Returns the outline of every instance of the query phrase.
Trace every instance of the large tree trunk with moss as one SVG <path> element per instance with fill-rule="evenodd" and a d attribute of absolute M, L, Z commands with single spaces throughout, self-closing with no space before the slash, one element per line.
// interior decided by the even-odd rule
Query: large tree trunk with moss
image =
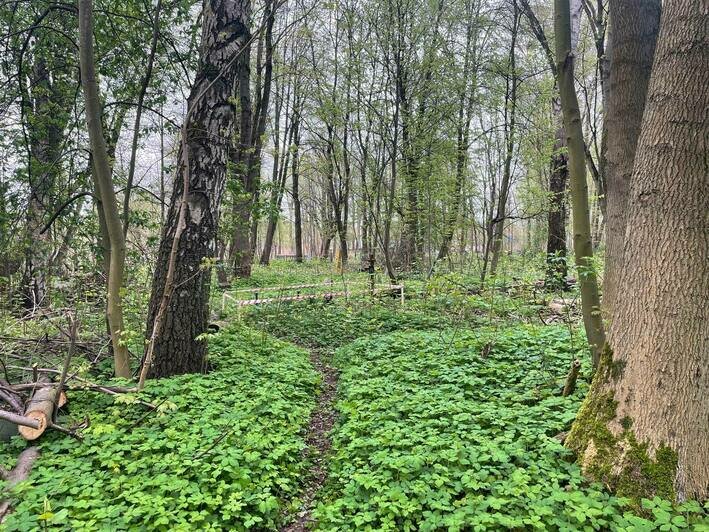
<path fill-rule="evenodd" d="M 107 294 L 107 320 L 110 328 L 114 358 L 114 368 L 116 376 L 126 378 L 131 376 L 127 347 L 121 338 L 124 328 L 122 305 L 123 278 L 125 261 L 125 241 L 113 188 L 111 168 L 101 120 L 102 108 L 99 97 L 98 82 L 94 64 L 93 51 L 93 33 L 92 0 L 79 0 L 79 33 L 81 76 L 81 82 L 84 94 L 86 119 L 90 142 L 93 165 L 93 176 L 96 189 L 99 193 L 105 219 L 105 228 L 110 242 L 110 253 Z"/>
<path fill-rule="evenodd" d="M 600 309 L 600 300 L 596 275 L 594 270 L 589 207 L 588 189 L 586 175 L 585 151 L 581 119 L 574 83 L 574 56 L 572 45 L 572 20 L 569 0 L 555 0 L 555 48 L 557 64 L 557 74 L 564 125 L 567 136 L 569 177 L 571 189 L 574 251 L 580 286 L 584 327 L 592 354 L 594 367 L 598 365 L 601 350 L 606 341 Z"/>
<path fill-rule="evenodd" d="M 611 3 L 610 14 L 613 26 L 612 59 L 610 77 L 610 91 L 606 118 L 608 138 L 606 160 L 606 240 L 603 307 L 607 317 L 611 317 L 617 282 L 622 261 L 626 229 L 627 197 L 641 125 L 659 25 L 661 8 L 659 0 L 619 0 Z"/>
<path fill-rule="evenodd" d="M 201 54 L 195 81 L 190 93 L 178 158 L 179 163 L 175 178 L 170 206 L 160 245 L 148 314 L 147 337 L 152 338 L 152 356 L 146 358 L 150 376 L 161 377 L 204 370 L 206 344 L 197 337 L 207 331 L 209 290 L 211 270 L 204 267 L 205 260 L 214 258 L 220 202 L 226 179 L 228 150 L 234 126 L 234 107 L 231 101 L 236 81 L 235 59 L 249 37 L 250 0 L 234 2 L 221 0 L 206 3 L 203 15 Z M 166 298 L 168 302 L 163 318 L 156 320 Z"/>
<path fill-rule="evenodd" d="M 603 362 L 567 440 L 569 447 L 578 452 L 585 471 L 625 496 L 637 498 L 657 495 L 681 501 L 688 498 L 704 500 L 709 496 L 709 400 L 706 393 L 709 388 L 709 305 L 709 240 L 706 227 L 709 208 L 709 187 L 706 158 L 709 129 L 709 93 L 706 89 L 706 73 L 709 68 L 709 43 L 706 32 L 709 14 L 701 1 L 679 0 L 664 2 L 661 25 L 627 203 L 627 236 L 617 292 L 628 296 L 616 299 L 610 346 L 604 352 Z"/>

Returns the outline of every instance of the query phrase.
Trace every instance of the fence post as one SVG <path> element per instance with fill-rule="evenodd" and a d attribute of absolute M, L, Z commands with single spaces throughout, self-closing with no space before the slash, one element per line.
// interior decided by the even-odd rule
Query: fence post
<path fill-rule="evenodd" d="M 401 305 L 403 306 L 405 302 L 404 287 L 404 286 L 402 283 L 400 286 L 400 297 Z"/>

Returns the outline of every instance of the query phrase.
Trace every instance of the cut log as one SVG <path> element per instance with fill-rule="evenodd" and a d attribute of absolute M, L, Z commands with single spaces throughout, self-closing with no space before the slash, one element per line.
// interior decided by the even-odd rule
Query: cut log
<path fill-rule="evenodd" d="M 55 387 L 43 387 L 38 389 L 28 401 L 25 410 L 25 417 L 32 418 L 39 422 L 39 426 L 36 428 L 25 426 L 19 426 L 19 432 L 26 440 L 31 441 L 36 439 L 43 434 L 47 427 L 51 425 L 54 409 L 54 400 L 56 392 Z"/>

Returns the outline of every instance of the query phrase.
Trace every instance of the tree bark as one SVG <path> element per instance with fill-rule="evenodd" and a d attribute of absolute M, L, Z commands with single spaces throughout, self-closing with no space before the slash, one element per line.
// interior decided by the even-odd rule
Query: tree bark
<path fill-rule="evenodd" d="M 253 113 L 251 95 L 251 45 L 247 42 L 246 47 L 236 62 L 238 86 L 238 95 L 240 112 L 239 137 L 237 146 L 231 146 L 230 157 L 238 187 L 234 194 L 232 202 L 232 212 L 234 227 L 228 256 L 233 268 L 234 277 L 249 277 L 251 269 L 251 260 L 249 251 L 249 226 L 253 202 L 253 185 L 250 181 L 249 154 L 251 147 L 253 124 Z"/>
<path fill-rule="evenodd" d="M 300 159 L 300 111 L 294 114 L 293 135 L 293 140 L 294 146 L 292 162 L 292 192 L 294 216 L 295 261 L 301 263 L 303 260 L 302 223 L 302 212 L 299 185 Z"/>
<path fill-rule="evenodd" d="M 152 355 L 145 360 L 150 376 L 161 377 L 204 370 L 206 345 L 196 337 L 207 331 L 210 270 L 203 265 L 203 261 L 214 257 L 220 203 L 226 179 L 228 151 L 234 127 L 234 107 L 230 100 L 234 92 L 237 71 L 236 64 L 250 38 L 248 27 L 251 8 L 250 0 L 229 1 L 219 0 L 206 3 L 203 15 L 201 55 L 195 80 L 189 96 L 171 201 L 160 245 L 153 283 L 147 323 L 147 337 L 152 338 Z M 157 319 L 161 307 L 164 311 L 159 323 Z"/>
<path fill-rule="evenodd" d="M 86 119 L 91 146 L 94 170 L 93 174 L 95 186 L 99 193 L 103 209 L 107 233 L 110 243 L 110 260 L 108 280 L 107 315 L 111 335 L 114 358 L 114 368 L 116 376 L 129 379 L 131 375 L 127 348 L 121 338 L 124 328 L 122 304 L 122 291 L 125 260 L 125 242 L 113 187 L 110 165 L 101 120 L 102 111 L 98 91 L 98 81 L 95 71 L 93 53 L 93 33 L 92 0 L 79 0 L 79 32 L 81 75 L 81 82 L 84 92 Z"/>
<path fill-rule="evenodd" d="M 258 220 L 253 214 L 254 206 L 258 203 L 262 145 L 266 128 L 273 72 L 273 28 L 275 17 L 274 0 L 267 0 L 263 16 L 265 29 L 264 35 L 265 55 L 264 66 L 260 65 L 260 50 L 257 59 L 257 71 L 259 75 L 257 85 L 257 102 L 248 128 L 251 135 L 247 147 L 240 162 L 244 160 L 248 161 L 245 166 L 241 163 L 244 170 L 242 185 L 243 194 L 235 208 L 236 222 L 233 243 L 234 276 L 239 277 L 249 277 L 251 273 Z M 249 83 L 248 64 L 247 62 L 239 74 L 239 92 L 242 105 L 246 104 L 250 108 L 250 95 L 247 103 L 244 92 L 250 90 Z M 261 68 L 263 68 L 263 86 L 260 77 Z"/>
<path fill-rule="evenodd" d="M 560 103 L 558 98 L 554 98 L 552 104 L 555 116 L 559 122 L 555 138 L 555 143 L 550 165 L 549 191 L 550 195 L 549 200 L 546 268 L 546 285 L 553 288 L 560 288 L 565 286 L 565 281 L 568 274 L 566 232 L 567 212 L 566 189 L 568 178 L 568 157 L 566 151 L 566 140 Z"/>
<path fill-rule="evenodd" d="M 617 0 L 611 3 L 611 18 L 614 30 L 613 51 L 610 78 L 610 92 L 606 120 L 609 140 L 607 154 L 607 210 L 603 308 L 607 318 L 611 318 L 616 296 L 616 287 L 622 263 L 626 229 L 627 200 L 637 144 L 640 132 L 648 86 L 659 26 L 661 6 L 659 0 Z"/>
<path fill-rule="evenodd" d="M 555 54 L 557 62 L 558 82 L 565 130 L 567 135 L 568 163 L 572 203 L 575 260 L 579 275 L 583 321 L 589 345 L 591 349 L 594 368 L 598 366 L 601 351 L 605 343 L 605 334 L 600 309 L 600 300 L 596 275 L 593 264 L 593 248 L 591 237 L 588 190 L 586 178 L 585 152 L 581 118 L 574 83 L 574 55 L 572 47 L 572 19 L 568 0 L 555 0 Z"/>
<path fill-rule="evenodd" d="M 616 298 L 610 346 L 604 353 L 603 370 L 597 376 L 569 435 L 568 445 L 580 455 L 586 472 L 615 489 L 619 494 L 635 498 L 660 496 L 681 501 L 687 499 L 706 500 L 709 496 L 709 406 L 706 392 L 709 388 L 709 307 L 706 303 L 709 292 L 709 240 L 706 221 L 709 210 L 709 184 L 706 162 L 709 134 L 709 93 L 706 89 L 706 73 L 709 69 L 709 41 L 706 30 L 709 18 L 705 3 L 688 0 L 665 1 L 627 203 L 626 239 L 617 292 L 626 296 Z"/>
<path fill-rule="evenodd" d="M 31 82 L 30 97 L 32 101 L 29 107 L 26 127 L 30 143 L 28 167 L 29 193 L 26 218 L 25 257 L 25 267 L 22 284 L 23 306 L 28 311 L 48 305 L 48 281 L 52 251 L 51 231 L 42 231 L 48 215 L 51 211 L 61 166 L 60 158 L 63 139 L 63 132 L 67 122 L 62 93 L 52 80 L 44 54 L 48 53 L 40 43 L 44 43 L 44 39 L 40 39 L 35 51 L 37 57 L 31 73 Z"/>

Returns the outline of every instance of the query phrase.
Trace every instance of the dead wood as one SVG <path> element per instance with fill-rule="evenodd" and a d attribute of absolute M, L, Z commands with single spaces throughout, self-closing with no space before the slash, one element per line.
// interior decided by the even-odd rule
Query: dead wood
<path fill-rule="evenodd" d="M 27 479 L 36 460 L 39 456 L 39 448 L 32 446 L 22 451 L 18 457 L 15 467 L 9 472 L 3 470 L 2 473 L 3 480 L 5 480 L 5 490 L 12 488 L 18 483 Z M 11 509 L 11 504 L 9 500 L 3 500 L 0 504 L 0 524 Z"/>
<path fill-rule="evenodd" d="M 576 383 L 579 373 L 581 365 L 580 361 L 575 358 L 571 365 L 571 367 L 567 376 L 564 388 L 562 394 L 565 397 L 570 395 L 574 392 L 576 387 Z"/>

